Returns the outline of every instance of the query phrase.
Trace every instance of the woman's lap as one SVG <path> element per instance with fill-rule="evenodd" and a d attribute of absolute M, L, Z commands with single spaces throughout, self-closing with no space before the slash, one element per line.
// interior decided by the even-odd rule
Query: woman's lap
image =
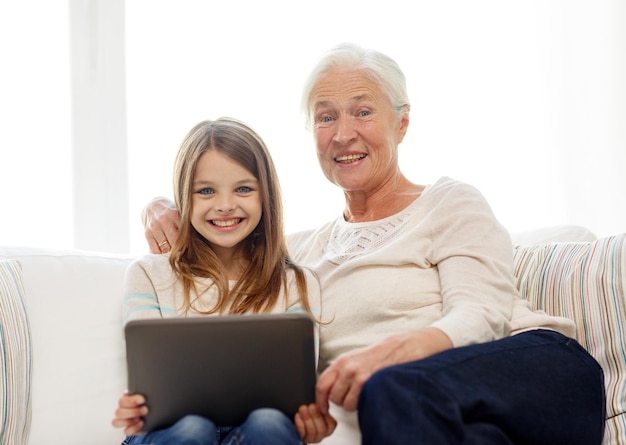
<path fill-rule="evenodd" d="M 562 443 L 589 445 L 600 444 L 604 425 L 605 404 L 603 376 L 599 364 L 576 342 L 553 331 L 537 330 L 483 344 L 453 349 L 422 360 L 386 368 L 375 374 L 364 386 L 359 405 L 359 419 L 364 444 L 394 443 L 434 444 L 531 445 Z"/>

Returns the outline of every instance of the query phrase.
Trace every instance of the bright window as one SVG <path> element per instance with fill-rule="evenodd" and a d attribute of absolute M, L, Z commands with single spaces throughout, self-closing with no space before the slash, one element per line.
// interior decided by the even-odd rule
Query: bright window
<path fill-rule="evenodd" d="M 70 247 L 73 239 L 72 154 L 70 127 L 70 99 L 68 7 L 66 1 L 53 0 L 49 1 L 0 2 L 0 55 L 2 62 L 0 73 L 0 165 L 0 182 L 2 214 L 0 218 L 0 244 L 25 245 L 48 247 Z"/>
<path fill-rule="evenodd" d="M 89 1 L 34 0 L 0 3 L 0 45 L 3 68 L 0 72 L 0 185 L 1 193 L 0 244 L 85 248 L 92 233 L 96 250 L 146 252 L 139 214 L 147 201 L 157 195 L 171 196 L 172 159 L 184 134 L 198 121 L 228 115 L 249 122 L 267 142 L 278 168 L 284 194 L 288 232 L 313 227 L 339 215 L 343 206 L 341 192 L 328 183 L 319 170 L 310 135 L 304 129 L 299 110 L 300 92 L 305 76 L 322 53 L 339 42 L 351 41 L 382 50 L 396 59 L 406 73 L 412 106 L 410 130 L 400 149 L 402 169 L 413 182 L 428 183 L 445 174 L 472 183 L 485 193 L 500 220 L 512 231 L 558 224 L 582 224 L 600 235 L 619 233 L 626 225 L 626 207 L 617 204 L 626 191 L 626 134 L 622 123 L 626 112 L 626 28 L 626 11 L 620 0 L 503 2 L 499 0 L 416 1 L 409 9 L 405 0 L 345 0 L 321 7 L 286 0 L 215 2 L 203 0 L 95 0 Z M 105 117 L 73 115 L 77 103 L 90 104 L 75 79 L 95 61 L 99 63 L 89 79 L 103 88 L 94 106 Z M 86 36 L 91 39 L 83 60 L 76 48 Z M 118 159 L 129 162 L 117 171 Z M 109 91 L 118 102 L 107 102 Z M 99 147 L 90 146 L 89 135 Z"/>

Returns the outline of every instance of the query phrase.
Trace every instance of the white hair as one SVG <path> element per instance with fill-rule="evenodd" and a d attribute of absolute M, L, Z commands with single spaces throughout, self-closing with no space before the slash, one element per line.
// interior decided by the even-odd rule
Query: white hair
<path fill-rule="evenodd" d="M 307 129 L 311 129 L 312 109 L 312 92 L 319 80 L 325 73 L 337 69 L 346 69 L 360 72 L 379 84 L 390 100 L 392 105 L 400 117 L 409 111 L 410 104 L 406 88 L 406 79 L 398 64 L 390 57 L 378 51 L 364 48 L 356 44 L 350 43 L 343 43 L 329 50 L 321 59 L 309 75 L 304 85 L 301 102 L 301 110 L 305 118 L 305 125 Z"/>

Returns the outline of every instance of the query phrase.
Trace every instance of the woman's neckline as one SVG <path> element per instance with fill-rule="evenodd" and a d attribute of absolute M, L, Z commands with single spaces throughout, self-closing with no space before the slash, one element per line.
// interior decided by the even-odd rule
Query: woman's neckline
<path fill-rule="evenodd" d="M 344 225 L 353 225 L 368 224 L 382 222 L 390 218 L 393 218 L 409 209 L 418 202 L 427 192 L 431 186 L 430 184 L 421 186 L 419 185 L 416 187 L 421 187 L 421 191 L 411 193 L 411 199 L 403 203 L 403 205 L 395 210 L 388 212 L 384 212 L 384 216 L 378 217 L 374 217 L 370 219 L 366 219 L 355 221 L 348 221 L 345 216 L 345 211 L 339 219 Z"/>

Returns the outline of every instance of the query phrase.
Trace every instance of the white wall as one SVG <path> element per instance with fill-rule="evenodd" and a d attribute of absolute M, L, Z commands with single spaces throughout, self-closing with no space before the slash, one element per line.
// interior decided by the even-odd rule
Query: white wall
<path fill-rule="evenodd" d="M 600 235 L 616 233 L 626 229 L 626 210 L 615 203 L 626 189 L 622 172 L 626 150 L 625 119 L 626 37 L 622 23 L 626 23 L 623 1 L 417 1 L 408 12 L 405 1 L 344 1 L 325 7 L 306 7 L 294 2 L 253 2 L 243 9 L 240 1 L 217 5 L 199 1 L 185 1 L 172 8 L 165 3 L 145 0 L 128 3 L 129 143 L 131 151 L 131 171 L 143 172 L 142 188 L 131 188 L 131 214 L 137 212 L 154 194 L 169 194 L 171 162 L 180 139 L 196 121 L 229 113 L 253 124 L 269 144 L 279 167 L 285 193 L 288 230 L 315 226 L 339 214 L 343 197 L 319 174 L 309 135 L 303 129 L 298 107 L 301 84 L 310 67 L 327 48 L 347 39 L 385 51 L 396 59 L 406 72 L 412 104 L 412 123 L 401 152 L 404 171 L 417 183 L 431 182 L 443 174 L 474 183 L 487 195 L 499 217 L 512 231 L 557 224 L 584 224 Z"/>
<path fill-rule="evenodd" d="M 70 110 L 69 25 L 67 4 L 63 1 L 12 2 L 7 0 L 0 0 L 0 146 L 0 244 L 24 244 L 62 247 L 71 245 L 73 240 L 72 177 Z"/>
<path fill-rule="evenodd" d="M 125 12 L 126 102 L 109 108 L 126 114 L 127 119 L 117 121 L 114 134 L 108 133 L 99 150 L 114 150 L 119 160 L 125 121 L 127 130 L 128 203 L 124 202 L 121 171 L 117 188 L 103 187 L 109 178 L 96 168 L 93 185 L 84 184 L 83 196 L 91 194 L 107 203 L 108 222 L 91 219 L 94 229 L 106 232 L 98 241 L 104 250 L 146 251 L 139 215 L 144 204 L 155 195 L 170 195 L 172 158 L 185 132 L 199 120 L 229 115 L 248 121 L 265 138 L 275 158 L 284 190 L 289 231 L 315 226 L 341 212 L 341 196 L 319 173 L 310 136 L 304 131 L 299 114 L 299 95 L 303 79 L 321 53 L 340 41 L 353 41 L 388 52 L 404 68 L 412 101 L 412 123 L 400 153 L 404 172 L 417 183 L 427 183 L 444 174 L 471 182 L 484 192 L 502 222 L 514 231 L 555 224 L 581 224 L 604 236 L 626 230 L 626 209 L 620 204 L 626 185 L 622 172 L 626 155 L 626 30 L 626 3 L 619 0 L 545 0 L 525 1 L 477 0 L 414 1 L 409 12 L 404 0 L 372 1 L 343 0 L 332 4 L 305 4 L 284 0 L 226 2 L 146 0 L 127 0 Z M 67 159 L 68 123 L 49 124 L 47 118 L 68 116 L 68 88 L 51 88 L 49 76 L 68 71 L 58 44 L 69 26 L 62 14 L 54 29 L 61 37 L 32 37 L 33 33 L 14 25 L 8 36 L 18 35 L 31 58 L 11 47 L 7 59 L 30 63 L 28 73 L 0 77 L 0 93 L 19 91 L 8 106 L 1 100 L 2 123 L 10 121 L 9 146 L 22 145 L 22 139 L 37 138 L 40 155 L 0 154 L 0 166 L 19 179 L 1 179 L 3 208 L 21 207 L 20 217 L 0 218 L 0 243 L 61 240 L 74 243 L 73 221 L 90 216 L 77 204 L 61 178 L 44 179 L 36 194 L 22 180 L 33 168 L 24 159 L 42 159 L 39 176 L 68 170 Z M 29 128 L 33 107 L 25 107 L 21 98 L 32 90 L 39 99 L 37 110 L 46 110 L 46 138 Z M 0 20 L 6 21 L 5 8 L 11 8 L 13 22 L 32 20 L 27 7 L 1 4 Z M 122 13 L 104 17 L 109 45 L 117 45 L 115 29 Z M 113 245 L 110 240 L 129 236 L 127 250 Z M 48 234 L 34 225 L 42 213 L 46 216 Z M 44 5 L 55 4 L 63 10 L 65 2 L 39 0 Z M 95 2 L 72 0 L 73 7 Z M 45 58 L 45 54 L 55 47 L 57 56 Z M 115 227 L 115 216 L 119 215 L 124 227 Z M 40 21 L 39 34 L 50 21 Z M 50 16 L 54 7 L 43 7 Z"/>

